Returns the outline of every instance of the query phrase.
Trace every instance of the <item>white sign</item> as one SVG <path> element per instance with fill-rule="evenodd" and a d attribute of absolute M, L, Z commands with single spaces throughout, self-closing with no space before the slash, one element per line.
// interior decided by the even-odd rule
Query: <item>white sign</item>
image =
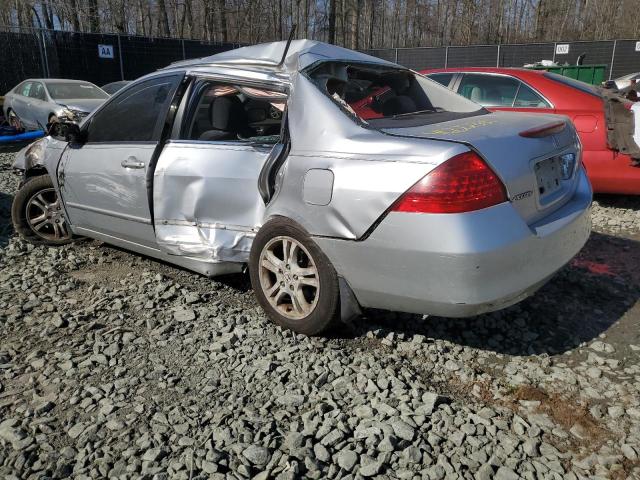
<path fill-rule="evenodd" d="M 556 47 L 556 52 L 554 52 L 558 55 L 567 54 L 569 53 L 569 44 L 557 44 Z"/>
<path fill-rule="evenodd" d="M 636 52 L 640 52 L 640 41 L 637 41 L 635 44 L 635 50 Z"/>
<path fill-rule="evenodd" d="M 98 44 L 98 53 L 100 58 L 104 58 L 113 59 L 114 57 L 114 50 L 113 45 Z"/>

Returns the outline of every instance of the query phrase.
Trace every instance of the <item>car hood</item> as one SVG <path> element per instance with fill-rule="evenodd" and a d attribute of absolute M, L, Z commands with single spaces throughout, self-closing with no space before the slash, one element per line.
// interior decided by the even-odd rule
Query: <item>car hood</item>
<path fill-rule="evenodd" d="M 97 108 L 107 100 L 105 99 L 64 99 L 57 102 L 61 105 L 63 105 L 71 109 L 85 112 L 89 113 Z"/>

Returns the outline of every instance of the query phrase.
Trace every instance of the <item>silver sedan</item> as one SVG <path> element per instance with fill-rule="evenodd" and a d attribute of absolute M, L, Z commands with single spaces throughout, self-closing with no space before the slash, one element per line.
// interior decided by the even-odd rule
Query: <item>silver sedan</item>
<path fill-rule="evenodd" d="M 18 85 L 5 95 L 4 104 L 5 117 L 15 126 L 21 126 L 28 129 L 44 129 L 48 123 L 54 122 L 62 118 L 67 120 L 79 122 L 103 103 L 110 96 L 91 82 L 62 79 L 28 79 Z"/>
<path fill-rule="evenodd" d="M 19 154 L 15 166 L 24 172 L 24 181 L 11 210 L 16 231 L 33 244 L 65 244 L 77 236 L 91 237 L 212 276 L 248 271 L 258 300 L 272 321 L 303 334 L 319 334 L 335 320 L 355 316 L 365 307 L 457 317 L 474 315 L 506 307 L 530 295 L 576 255 L 589 237 L 592 190 L 581 162 L 581 146 L 572 123 L 564 117 L 488 111 L 431 80 L 401 66 L 349 50 L 314 41 L 300 40 L 247 47 L 197 60 L 178 63 L 140 79 L 120 90 L 80 125 L 59 123 L 52 136 L 38 141 Z"/>

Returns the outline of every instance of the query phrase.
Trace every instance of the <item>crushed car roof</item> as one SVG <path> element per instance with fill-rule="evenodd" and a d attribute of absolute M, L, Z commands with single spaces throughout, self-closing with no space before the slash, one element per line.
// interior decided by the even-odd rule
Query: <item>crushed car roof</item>
<path fill-rule="evenodd" d="M 373 56 L 322 42 L 304 39 L 292 41 L 286 56 L 284 65 L 280 65 L 287 42 L 283 41 L 259 44 L 240 48 L 201 58 L 173 63 L 168 68 L 172 69 L 180 67 L 195 67 L 205 65 L 233 66 L 250 69 L 258 68 L 277 69 L 290 73 L 298 71 L 315 62 L 322 59 L 328 59 L 367 62 L 372 62 L 399 67 L 397 65 Z"/>

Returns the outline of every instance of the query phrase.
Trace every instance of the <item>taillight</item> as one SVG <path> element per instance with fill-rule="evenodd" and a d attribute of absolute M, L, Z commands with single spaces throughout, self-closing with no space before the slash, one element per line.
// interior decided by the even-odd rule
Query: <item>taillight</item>
<path fill-rule="evenodd" d="M 424 177 L 397 200 L 391 208 L 391 211 L 400 212 L 429 213 L 459 213 L 477 210 L 498 204 L 507 201 L 506 191 L 502 182 L 483 160 L 474 152 L 466 152 L 453 157 L 437 167 Z"/>

